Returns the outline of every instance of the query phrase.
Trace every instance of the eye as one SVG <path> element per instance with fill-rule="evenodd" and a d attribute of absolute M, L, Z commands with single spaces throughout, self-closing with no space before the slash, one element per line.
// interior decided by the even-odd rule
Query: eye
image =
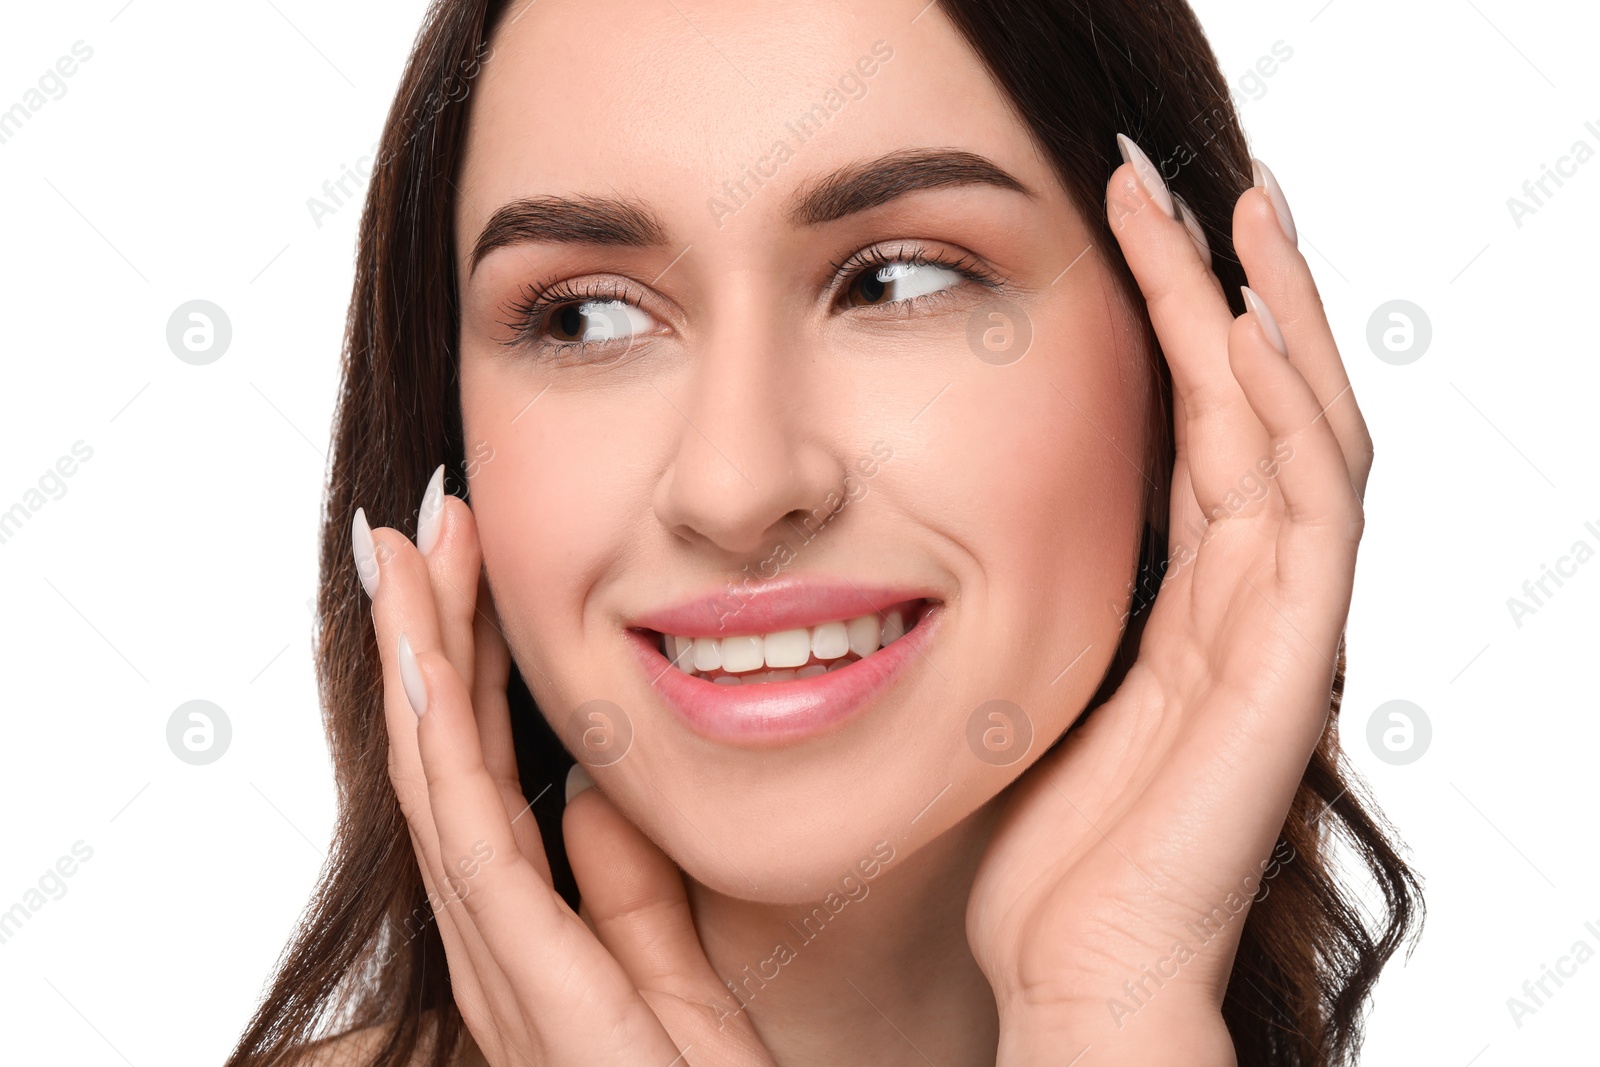
<path fill-rule="evenodd" d="M 507 346 L 526 346 L 554 356 L 569 357 L 586 354 L 592 349 L 607 350 L 627 346 L 631 341 L 652 331 L 657 321 L 639 306 L 637 295 L 627 286 L 609 282 L 582 288 L 563 282 L 549 287 L 529 287 L 513 306 L 511 321 L 504 324 L 511 333 Z"/>
<path fill-rule="evenodd" d="M 523 347 L 560 362 L 603 363 L 608 354 L 622 355 L 634 340 L 655 331 L 658 320 L 643 309 L 641 294 L 630 284 L 611 280 L 578 287 L 565 280 L 553 285 L 528 286 L 510 309 L 512 319 L 504 324 L 512 336 L 502 343 L 509 347 Z M 840 305 L 847 309 L 897 308 L 909 311 L 912 307 L 944 299 L 967 281 L 989 289 L 1001 289 L 1002 283 L 972 256 L 930 252 L 919 244 L 907 242 L 891 248 L 880 246 L 854 253 L 845 262 L 833 264 Z"/>
<path fill-rule="evenodd" d="M 835 264 L 836 276 L 847 276 L 842 288 L 841 302 L 847 307 L 881 307 L 913 304 L 951 292 L 967 280 L 989 288 L 997 288 L 998 282 L 969 256 L 951 257 L 929 252 L 920 246 L 902 245 L 892 250 L 880 247 L 856 253 L 842 264 Z"/>
<path fill-rule="evenodd" d="M 619 299 L 589 300 L 557 306 L 549 317 L 549 331 L 561 344 L 608 341 L 646 331 L 653 320 L 642 310 Z"/>

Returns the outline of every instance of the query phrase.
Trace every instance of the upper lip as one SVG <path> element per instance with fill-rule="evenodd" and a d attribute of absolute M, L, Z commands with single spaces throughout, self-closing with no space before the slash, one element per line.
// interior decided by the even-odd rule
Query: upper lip
<path fill-rule="evenodd" d="M 905 601 L 940 598 L 932 591 L 924 587 L 893 585 L 826 576 L 794 577 L 729 584 L 710 592 L 634 616 L 628 625 L 682 637 L 714 637 L 773 633 L 882 612 Z"/>

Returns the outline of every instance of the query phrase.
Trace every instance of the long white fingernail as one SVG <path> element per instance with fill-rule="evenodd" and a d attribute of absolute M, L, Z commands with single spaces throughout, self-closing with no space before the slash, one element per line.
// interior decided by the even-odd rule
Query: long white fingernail
<path fill-rule="evenodd" d="M 1214 264 L 1208 238 L 1203 228 L 1181 197 L 1174 196 L 1178 219 L 1188 231 L 1203 259 L 1208 267 Z"/>
<path fill-rule="evenodd" d="M 414 713 L 420 718 L 425 713 L 427 702 L 427 692 L 425 683 L 406 635 L 402 632 L 399 639 L 398 648 L 399 668 L 403 687 Z"/>
<path fill-rule="evenodd" d="M 443 480 L 445 466 L 441 463 L 431 477 L 420 505 L 416 545 L 422 556 L 427 556 L 431 548 L 436 543 L 442 523 L 444 499 Z"/>
<path fill-rule="evenodd" d="M 1273 205 L 1281 226 L 1291 243 L 1298 245 L 1297 228 L 1284 193 L 1271 170 L 1258 159 L 1252 159 L 1253 177 L 1255 187 L 1264 189 Z"/>
<path fill-rule="evenodd" d="M 1169 218 L 1176 218 L 1171 195 L 1159 171 L 1144 152 L 1128 136 L 1118 133 L 1117 138 L 1120 153 L 1125 163 L 1132 163 L 1136 175 L 1148 195 Z"/>
<path fill-rule="evenodd" d="M 1246 305 L 1249 311 L 1255 314 L 1267 338 L 1282 355 L 1287 356 L 1287 346 L 1280 328 L 1274 316 L 1262 298 L 1250 288 L 1246 286 L 1241 288 Z"/>
<path fill-rule="evenodd" d="M 565 785 L 565 798 L 568 803 L 579 793 L 595 785 L 594 781 L 590 775 L 581 763 L 575 763 L 568 772 Z"/>
<path fill-rule="evenodd" d="M 355 564 L 362 584 L 369 598 L 375 597 L 379 582 L 380 575 L 376 552 L 375 540 L 364 514 L 364 509 L 358 508 L 353 519 L 352 530 L 352 547 Z"/>

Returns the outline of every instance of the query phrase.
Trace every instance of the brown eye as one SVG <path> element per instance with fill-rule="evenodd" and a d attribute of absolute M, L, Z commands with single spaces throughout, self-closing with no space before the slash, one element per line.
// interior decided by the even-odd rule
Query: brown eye
<path fill-rule="evenodd" d="M 647 313 L 622 300 L 588 300 L 556 306 L 550 313 L 548 335 L 558 344 L 598 343 L 643 333 L 649 330 L 653 321 Z"/>
<path fill-rule="evenodd" d="M 846 289 L 846 300 L 852 306 L 879 306 L 901 302 L 955 287 L 967 277 L 959 271 L 934 263 L 897 260 L 870 267 L 862 272 Z"/>

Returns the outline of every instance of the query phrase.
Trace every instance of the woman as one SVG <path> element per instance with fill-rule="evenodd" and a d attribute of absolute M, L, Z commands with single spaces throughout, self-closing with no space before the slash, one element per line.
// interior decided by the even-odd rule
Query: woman
<path fill-rule="evenodd" d="M 1371 983 L 1420 918 L 1419 885 L 1342 770 L 1334 725 L 1370 444 L 1277 181 L 1248 155 L 1213 55 L 1182 0 L 963 0 L 775 5 L 439 1 L 420 36 L 391 114 L 364 218 L 322 557 L 320 668 L 342 795 L 337 841 L 323 885 L 233 1063 L 512 1064 L 1095 1063 L 1298 1064 L 1351 1062 Z M 1346 846 L 1383 896 L 1375 924 L 1334 876 L 1334 845 Z"/>

